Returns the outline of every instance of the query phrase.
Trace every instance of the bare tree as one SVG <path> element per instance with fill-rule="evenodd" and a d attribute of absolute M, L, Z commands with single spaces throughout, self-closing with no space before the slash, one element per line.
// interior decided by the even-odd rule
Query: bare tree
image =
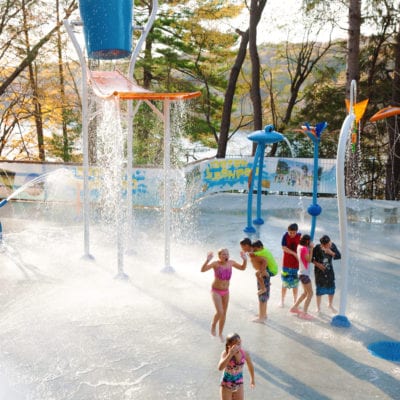
<path fill-rule="evenodd" d="M 52 38 L 54 34 L 61 25 L 63 21 L 59 21 L 49 32 L 42 37 L 38 39 L 34 45 L 30 46 L 29 50 L 22 58 L 15 68 L 11 68 L 0 84 L 0 95 L 3 95 L 7 89 L 15 80 L 36 58 L 41 48 Z M 77 0 L 71 0 L 69 4 L 64 9 L 64 14 L 63 19 L 68 18 L 78 7 Z M 10 34 L 4 35 L 9 38 L 2 46 L 0 46 L 2 53 L 5 54 L 4 49 L 12 44 L 12 36 L 10 39 Z M 14 14 L 14 9 L 11 9 L 11 5 L 19 5 L 19 1 L 13 1 L 9 0 L 10 4 L 10 9 L 6 15 L 9 20 L 13 20 L 9 16 L 10 14 Z M 22 9 L 20 6 L 14 15 L 19 15 Z M 27 8 L 32 1 L 28 0 L 24 3 Z M 14 28 L 11 34 L 13 37 Z M 3 26 L 2 30 L 6 29 Z"/>
<path fill-rule="evenodd" d="M 254 120 L 253 125 L 255 130 L 259 130 L 263 128 L 262 113 L 262 105 L 260 89 L 260 61 L 257 46 L 257 27 L 266 4 L 267 0 L 261 1 L 255 0 L 251 0 L 250 12 L 249 35 L 249 51 L 252 69 L 251 74 L 251 84 L 250 95 L 253 107 Z"/>
<path fill-rule="evenodd" d="M 249 12 L 250 16 L 249 23 L 249 28 L 244 32 L 238 30 L 236 31 L 241 37 L 240 46 L 233 66 L 231 70 L 227 89 L 225 93 L 222 120 L 218 143 L 217 158 L 225 158 L 229 134 L 232 108 L 237 81 L 239 74 L 246 56 L 247 43 L 249 46 L 249 52 L 252 66 L 250 95 L 253 107 L 254 120 L 253 124 L 255 129 L 262 129 L 262 104 L 260 90 L 260 62 L 257 47 L 257 27 L 266 4 L 268 0 L 251 0 Z"/>
<path fill-rule="evenodd" d="M 59 24 L 60 22 L 60 4 L 59 0 L 56 0 L 56 8 L 57 26 L 59 26 L 57 30 L 56 40 L 57 46 L 58 67 L 59 79 L 59 83 L 61 102 L 62 126 L 63 148 L 63 161 L 66 162 L 70 161 L 69 145 L 69 141 L 67 127 L 66 108 L 67 104 L 65 90 L 65 79 L 63 57 L 62 43 L 61 30 Z"/>
<path fill-rule="evenodd" d="M 292 44 L 286 43 L 285 52 L 288 73 L 290 80 L 290 95 L 285 114 L 283 118 L 282 123 L 286 126 L 289 122 L 291 118 L 293 110 L 297 102 L 301 100 L 299 97 L 299 93 L 302 86 L 311 73 L 317 66 L 320 61 L 327 53 L 331 47 L 332 43 L 330 39 L 327 43 L 319 43 L 314 40 L 310 40 L 310 31 L 307 31 L 304 39 L 301 44 Z"/>
<path fill-rule="evenodd" d="M 36 129 L 38 149 L 39 159 L 45 162 L 44 136 L 43 127 L 42 111 L 41 104 L 39 97 L 39 93 L 37 79 L 36 67 L 34 62 L 28 63 L 28 71 L 29 81 L 32 97 L 32 103 L 34 108 L 33 113 Z M 29 11 L 26 6 L 25 1 L 26 0 L 22 0 L 22 8 L 23 30 L 24 44 L 26 49 L 26 53 L 30 53 L 30 35 L 29 37 L 30 29 L 29 22 L 30 18 L 29 15 Z"/>
<path fill-rule="evenodd" d="M 388 159 L 386 171 L 386 179 L 385 198 L 388 200 L 398 200 L 400 192 L 400 141 L 399 139 L 400 135 L 398 123 L 395 118 L 389 118 L 388 124 L 389 136 L 389 144 Z M 396 40 L 394 46 L 394 52 L 395 64 L 393 74 L 392 105 L 400 107 L 400 28 L 397 22 L 397 29 Z"/>
<path fill-rule="evenodd" d="M 249 37 L 249 31 L 248 29 L 244 32 L 239 30 L 235 30 L 241 37 L 240 45 L 237 53 L 235 61 L 231 69 L 227 87 L 225 94 L 223 108 L 219 138 L 218 143 L 217 158 L 225 158 L 228 140 L 229 135 L 233 102 L 237 81 L 244 61 L 246 56 Z"/>

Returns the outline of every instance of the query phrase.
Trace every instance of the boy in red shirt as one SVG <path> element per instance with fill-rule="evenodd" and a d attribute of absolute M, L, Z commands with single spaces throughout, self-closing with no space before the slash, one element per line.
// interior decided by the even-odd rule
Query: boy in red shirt
<path fill-rule="evenodd" d="M 283 252 L 282 268 L 281 277 L 282 281 L 281 298 L 281 307 L 284 307 L 284 302 L 287 290 L 288 289 L 293 289 L 293 296 L 294 304 L 297 300 L 299 280 L 298 276 L 299 262 L 297 254 L 297 247 L 299 243 L 301 235 L 298 231 L 298 226 L 295 222 L 288 226 L 287 232 L 283 235 L 281 243 Z"/>

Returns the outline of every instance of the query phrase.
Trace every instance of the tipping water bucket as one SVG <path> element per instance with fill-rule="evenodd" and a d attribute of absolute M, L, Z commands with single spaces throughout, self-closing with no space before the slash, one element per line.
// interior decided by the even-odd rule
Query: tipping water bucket
<path fill-rule="evenodd" d="M 89 58 L 100 59 L 115 59 L 127 57 L 131 54 L 132 44 L 132 4 L 133 0 L 80 0 L 79 4 L 80 12 L 83 23 L 86 46 Z"/>

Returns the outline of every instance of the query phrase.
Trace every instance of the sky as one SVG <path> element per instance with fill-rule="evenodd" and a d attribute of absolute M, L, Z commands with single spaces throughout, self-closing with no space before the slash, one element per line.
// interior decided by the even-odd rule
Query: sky
<path fill-rule="evenodd" d="M 304 29 L 304 22 L 300 11 L 302 0 L 268 0 L 267 4 L 264 10 L 262 18 L 258 26 L 258 43 L 269 42 L 277 43 L 288 40 L 292 42 L 302 41 Z M 333 33 L 333 38 L 347 38 L 346 28 L 347 22 L 347 15 L 346 10 L 340 12 L 337 5 L 336 7 L 335 2 L 331 2 L 329 6 L 335 8 L 335 22 L 338 24 Z M 231 23 L 224 24 L 224 30 L 239 28 L 245 30 L 248 25 L 248 11 L 244 10 L 244 15 L 236 20 L 234 25 Z M 327 41 L 329 38 L 330 29 L 327 25 L 317 36 L 319 41 Z"/>

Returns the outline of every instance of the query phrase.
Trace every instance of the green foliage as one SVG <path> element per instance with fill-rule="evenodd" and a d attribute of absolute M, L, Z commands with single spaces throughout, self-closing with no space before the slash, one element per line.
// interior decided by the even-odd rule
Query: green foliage
<path fill-rule="evenodd" d="M 219 128 L 224 93 L 226 88 L 227 76 L 230 66 L 230 60 L 234 55 L 234 46 L 237 40 L 237 35 L 230 33 L 222 33 L 218 28 L 215 21 L 222 18 L 235 17 L 243 7 L 235 2 L 224 2 L 207 0 L 194 3 L 182 2 L 178 5 L 173 2 L 167 2 L 172 7 L 162 7 L 147 40 L 146 48 L 154 50 L 138 60 L 135 77 L 140 82 L 145 83 L 146 76 L 151 78 L 151 86 L 152 90 L 169 91 L 202 91 L 201 99 L 193 103 L 193 113 L 197 122 L 191 125 L 191 131 L 186 133 L 194 140 L 208 135 L 216 141 Z M 144 17 L 139 15 L 139 19 Z"/>
<path fill-rule="evenodd" d="M 162 125 L 156 115 L 146 104 L 142 104 L 137 113 L 134 120 L 134 165 L 148 165 L 161 167 L 163 163 L 163 134 Z"/>
<path fill-rule="evenodd" d="M 58 132 L 52 132 L 51 137 L 46 140 L 46 148 L 51 157 L 55 157 L 58 159 L 71 162 L 78 162 L 82 161 L 82 153 L 80 148 L 76 148 L 76 144 L 81 137 L 82 125 L 77 123 L 80 117 L 77 113 L 75 109 L 66 109 L 64 112 L 64 120 L 67 127 L 68 145 L 66 150 L 63 136 Z M 67 152 L 68 160 L 64 160 Z"/>

